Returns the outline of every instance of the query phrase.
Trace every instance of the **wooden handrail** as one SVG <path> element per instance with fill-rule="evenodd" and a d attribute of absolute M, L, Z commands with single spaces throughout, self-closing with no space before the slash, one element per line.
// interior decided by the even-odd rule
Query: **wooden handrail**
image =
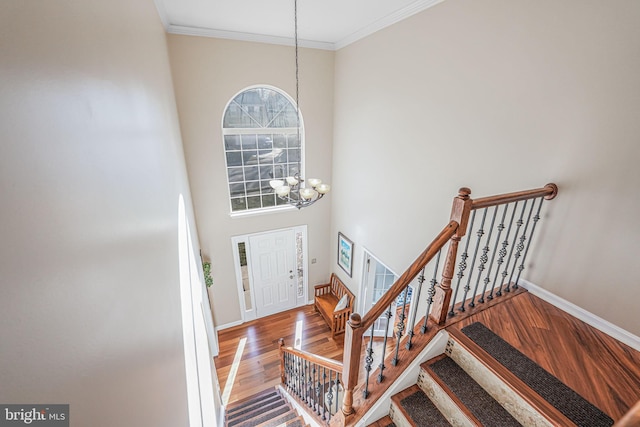
<path fill-rule="evenodd" d="M 472 201 L 471 209 L 479 209 L 503 204 L 540 197 L 545 197 L 546 200 L 550 200 L 556 197 L 558 190 L 557 184 L 549 183 L 542 188 L 510 193 L 480 198 Z"/>
<path fill-rule="evenodd" d="M 361 320 L 360 329 L 363 333 L 387 310 L 389 306 L 404 290 L 419 273 L 437 254 L 440 250 L 450 239 L 457 232 L 458 224 L 456 221 L 450 221 L 432 242 L 418 257 L 404 273 L 396 281 L 383 296 L 376 303 Z"/>
<path fill-rule="evenodd" d="M 638 401 L 622 418 L 615 423 L 613 427 L 635 427 L 640 426 L 640 401 Z"/>
<path fill-rule="evenodd" d="M 291 347 L 284 347 L 284 339 L 280 338 L 279 343 L 281 352 L 287 352 L 323 367 L 330 369 L 337 372 L 342 373 L 343 367 L 343 363 L 339 361 L 332 359 L 320 356 L 303 350 L 299 350 Z"/>

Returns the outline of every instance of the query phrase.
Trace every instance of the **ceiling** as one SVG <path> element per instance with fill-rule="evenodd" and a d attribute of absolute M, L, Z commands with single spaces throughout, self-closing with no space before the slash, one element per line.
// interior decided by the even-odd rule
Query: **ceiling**
<path fill-rule="evenodd" d="M 293 44 L 294 26 L 294 0 L 154 0 L 166 30 L 171 33 L 194 35 L 289 45 Z M 298 29 L 300 46 L 332 50 L 336 50 L 434 5 L 444 0 L 298 0 Z"/>

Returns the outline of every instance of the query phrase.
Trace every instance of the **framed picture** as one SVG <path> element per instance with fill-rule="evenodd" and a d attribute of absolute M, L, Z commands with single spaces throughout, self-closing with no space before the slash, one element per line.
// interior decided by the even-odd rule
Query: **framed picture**
<path fill-rule="evenodd" d="M 338 234 L 338 257 L 337 261 L 339 266 L 352 278 L 353 262 L 353 242 L 340 232 Z"/>

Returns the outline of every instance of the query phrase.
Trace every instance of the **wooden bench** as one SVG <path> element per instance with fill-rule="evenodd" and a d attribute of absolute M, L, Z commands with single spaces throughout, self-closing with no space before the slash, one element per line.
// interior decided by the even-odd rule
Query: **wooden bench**
<path fill-rule="evenodd" d="M 354 302 L 354 295 L 341 281 L 333 272 L 329 283 L 315 286 L 314 301 L 314 309 L 320 313 L 332 331 L 332 338 L 339 334 L 344 333 L 346 324 L 353 310 Z M 345 308 L 338 311 L 334 311 L 337 304 L 344 295 L 348 295 L 348 300 Z"/>

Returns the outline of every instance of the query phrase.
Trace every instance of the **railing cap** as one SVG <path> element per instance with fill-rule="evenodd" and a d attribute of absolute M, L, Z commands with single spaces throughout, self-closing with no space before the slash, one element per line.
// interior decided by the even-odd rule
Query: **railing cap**
<path fill-rule="evenodd" d="M 470 189 L 466 187 L 463 187 L 458 190 L 458 197 L 463 198 L 461 199 L 467 200 L 471 194 L 471 189 Z"/>

